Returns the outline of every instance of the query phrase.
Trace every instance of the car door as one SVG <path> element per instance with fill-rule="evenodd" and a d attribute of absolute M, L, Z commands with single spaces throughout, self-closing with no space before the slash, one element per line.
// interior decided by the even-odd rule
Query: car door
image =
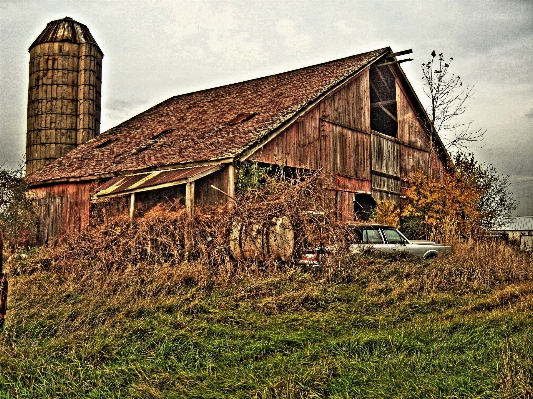
<path fill-rule="evenodd" d="M 381 251 L 388 252 L 392 252 L 401 251 L 405 250 L 405 240 L 402 236 L 396 229 L 390 228 L 381 228 L 380 230 L 384 239 L 384 243 L 379 247 Z"/>
<path fill-rule="evenodd" d="M 364 249 L 372 248 L 378 250 L 383 250 L 384 240 L 382 234 L 378 228 L 374 227 L 366 227 L 363 231 L 363 243 L 362 245 Z"/>

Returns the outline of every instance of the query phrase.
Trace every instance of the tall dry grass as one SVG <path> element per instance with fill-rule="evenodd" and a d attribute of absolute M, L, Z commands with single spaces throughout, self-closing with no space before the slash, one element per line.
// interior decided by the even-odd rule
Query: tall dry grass
<path fill-rule="evenodd" d="M 54 275 L 62 285 L 74 286 L 88 292 L 105 292 L 110 295 L 120 293 L 134 297 L 155 297 L 176 294 L 183 286 L 195 286 L 208 289 L 238 284 L 244 280 L 257 279 L 265 282 L 270 278 L 290 279 L 290 274 L 302 268 L 297 264 L 298 256 L 286 262 L 274 261 L 234 261 L 223 237 L 207 238 L 197 258 L 188 261 L 184 259 L 180 225 L 182 215 L 159 211 L 131 224 L 126 220 L 116 220 L 108 225 L 89 231 L 55 246 L 39 248 L 31 257 L 10 263 L 11 272 L 17 274 L 29 274 L 39 271 L 45 271 Z M 452 255 L 430 261 L 425 261 L 405 255 L 386 255 L 377 253 L 356 255 L 340 252 L 329 257 L 322 268 L 312 271 L 313 279 L 327 283 L 354 282 L 376 293 L 389 293 L 396 297 L 444 292 L 455 294 L 501 292 L 502 301 L 528 297 L 533 305 L 533 271 L 531 254 L 521 253 L 514 247 L 503 242 L 481 241 L 455 245 Z M 217 226 L 217 215 L 209 215 L 210 226 Z"/>
<path fill-rule="evenodd" d="M 345 231 L 328 206 L 322 189 L 323 177 L 316 175 L 291 182 L 272 180 L 262 189 L 239 194 L 232 208 L 206 207 L 197 209 L 193 225 L 193 250 L 186 253 L 185 234 L 188 221 L 184 210 L 176 207 L 156 207 L 137 219 L 117 218 L 108 223 L 92 227 L 79 235 L 67 238 L 50 246 L 40 248 L 30 257 L 11 262 L 10 271 L 15 274 L 30 274 L 40 270 L 52 273 L 61 281 L 79 286 L 88 291 L 122 292 L 137 297 L 153 297 L 174 293 L 179 287 L 188 285 L 207 287 L 235 284 L 248 277 L 282 276 L 298 267 L 299 254 L 307 248 L 324 243 L 336 245 L 340 250 L 328 257 L 324 267 L 313 272 L 317 279 L 329 282 L 342 281 L 356 281 L 402 295 L 437 292 L 463 293 L 468 292 L 482 293 L 512 285 L 530 286 L 533 279 L 532 254 L 521 253 L 514 247 L 499 241 L 485 240 L 455 243 L 452 256 L 431 261 L 423 261 L 403 255 L 393 256 L 378 255 L 351 255 L 345 250 Z M 261 260 L 234 260 L 229 245 L 232 223 L 237 220 L 247 223 L 267 225 L 280 216 L 288 216 L 295 230 L 295 249 L 293 258 L 285 262 L 268 258 Z"/>

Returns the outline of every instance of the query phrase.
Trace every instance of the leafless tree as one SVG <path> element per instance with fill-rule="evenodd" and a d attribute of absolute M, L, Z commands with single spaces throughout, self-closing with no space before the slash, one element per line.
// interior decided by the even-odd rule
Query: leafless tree
<path fill-rule="evenodd" d="M 472 129 L 472 121 L 466 122 L 462 122 L 459 117 L 465 113 L 469 101 L 473 98 L 474 90 L 472 86 L 464 86 L 460 76 L 453 74 L 450 70 L 451 63 L 454 59 L 450 57 L 446 62 L 443 53 L 438 54 L 433 50 L 431 54 L 431 59 L 427 62 L 422 64 L 423 80 L 425 93 L 431 101 L 428 111 L 434 127 L 436 131 L 440 133 L 445 142 L 447 148 L 459 150 L 464 149 L 468 143 L 482 140 L 486 130 L 482 129 Z"/>

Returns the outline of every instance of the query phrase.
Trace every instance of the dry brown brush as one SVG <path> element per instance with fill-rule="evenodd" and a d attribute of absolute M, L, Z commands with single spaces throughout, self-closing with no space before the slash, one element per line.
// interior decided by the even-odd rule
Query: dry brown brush
<path fill-rule="evenodd" d="M 40 248 L 33 256 L 11 263 L 11 273 L 28 274 L 41 270 L 50 272 L 63 282 L 75 285 L 89 291 L 121 292 L 136 297 L 150 297 L 173 294 L 183 286 L 213 287 L 234 284 L 249 277 L 274 278 L 285 278 L 299 268 L 297 262 L 302 251 L 324 244 L 337 247 L 337 251 L 329 256 L 321 269 L 313 271 L 315 280 L 327 282 L 357 282 L 371 291 L 402 297 L 436 292 L 461 293 L 486 293 L 514 285 L 524 295 L 531 297 L 533 274 L 532 259 L 530 255 L 518 253 L 515 248 L 500 242 L 486 241 L 474 241 L 455 244 L 453 255 L 430 262 L 402 255 L 394 257 L 375 254 L 351 255 L 346 251 L 345 236 L 342 226 L 328 209 L 322 177 L 313 176 L 293 182 L 271 180 L 260 190 L 249 190 L 236 196 L 231 207 L 205 207 L 196 209 L 192 233 L 193 242 L 192 249 L 188 254 L 185 242 L 187 217 L 182 208 L 158 206 L 137 219 L 117 218 L 105 224 L 92 227 L 77 236 L 68 238 L 52 246 Z M 261 256 L 255 259 L 235 259 L 228 244 L 235 220 L 250 225 L 268 226 L 279 216 L 289 217 L 295 233 L 293 257 L 285 261 L 273 259 L 266 248 Z M 511 291 L 502 295 L 514 295 Z"/>
<path fill-rule="evenodd" d="M 391 255 L 375 253 L 359 255 L 349 255 L 341 262 L 342 266 L 335 271 L 334 280 L 355 281 L 362 285 L 369 295 L 382 296 L 390 296 L 399 300 L 414 295 L 431 295 L 437 293 L 443 293 L 455 295 L 472 294 L 489 294 L 494 296 L 487 307 L 495 307 L 520 302 L 529 309 L 533 309 L 533 258 L 530 254 L 517 252 L 516 248 L 500 241 L 487 240 L 455 245 L 452 255 L 432 260 L 421 260 L 402 253 Z"/>
<path fill-rule="evenodd" d="M 230 207 L 206 207 L 196 208 L 192 228 L 192 245 L 188 253 L 185 238 L 188 222 L 185 210 L 173 205 L 165 206 L 159 205 L 132 221 L 127 217 L 119 217 L 97 226 L 93 226 L 76 236 L 66 238 L 50 246 L 41 248 L 32 257 L 13 265 L 12 270 L 15 274 L 27 274 L 42 270 L 56 273 L 66 281 L 71 281 L 91 289 L 104 290 L 109 293 L 121 290 L 130 290 L 133 295 L 150 296 L 168 293 L 181 285 L 202 285 L 225 284 L 251 274 L 271 274 L 281 272 L 294 263 L 302 250 L 326 242 L 330 243 L 341 242 L 342 232 L 333 214 L 326 210 L 322 178 L 316 175 L 294 181 L 281 181 L 271 178 L 261 189 L 238 193 Z M 261 256 L 254 259 L 235 259 L 230 249 L 230 235 L 235 222 L 239 221 L 249 226 L 258 225 L 267 227 L 282 215 L 289 219 L 295 232 L 293 257 L 284 261 L 273 259 L 265 247 Z"/>

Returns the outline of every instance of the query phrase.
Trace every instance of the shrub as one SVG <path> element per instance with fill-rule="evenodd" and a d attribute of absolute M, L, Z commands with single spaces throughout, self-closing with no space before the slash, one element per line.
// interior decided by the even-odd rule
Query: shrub
<path fill-rule="evenodd" d="M 27 187 L 23 179 L 23 169 L 20 168 L 16 170 L 0 169 L 0 228 L 4 233 L 4 239 L 9 246 L 13 249 L 30 245 L 35 243 L 37 224 L 37 218 L 33 203 L 27 195 Z"/>

